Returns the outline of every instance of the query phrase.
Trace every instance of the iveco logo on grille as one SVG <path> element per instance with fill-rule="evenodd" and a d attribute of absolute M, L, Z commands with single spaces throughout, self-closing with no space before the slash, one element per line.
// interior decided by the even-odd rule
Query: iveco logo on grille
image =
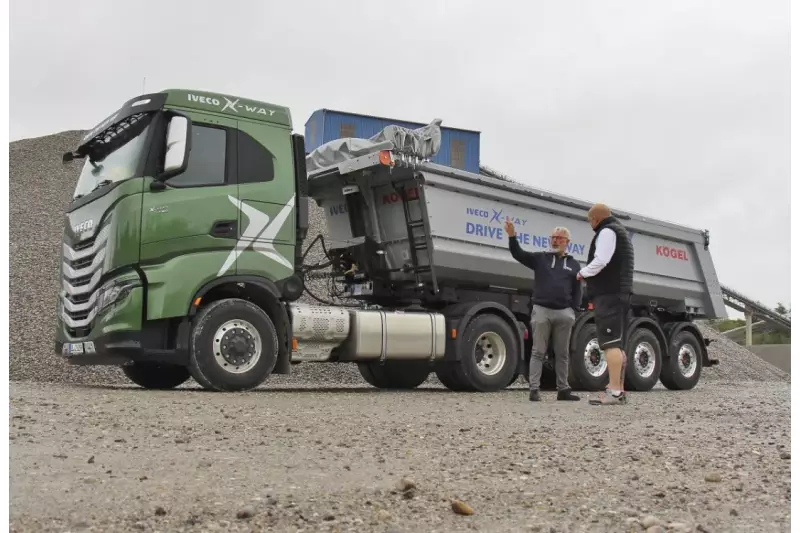
<path fill-rule="evenodd" d="M 79 234 L 85 231 L 87 231 L 93 228 L 93 220 L 91 219 L 83 222 L 73 227 L 74 233 Z"/>

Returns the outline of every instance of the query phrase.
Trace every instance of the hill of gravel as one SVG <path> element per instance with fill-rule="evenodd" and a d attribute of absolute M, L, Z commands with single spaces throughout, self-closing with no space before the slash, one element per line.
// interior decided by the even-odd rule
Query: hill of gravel
<path fill-rule="evenodd" d="M 68 365 L 53 353 L 56 300 L 59 289 L 60 247 L 65 208 L 69 202 L 81 164 L 61 165 L 61 153 L 75 148 L 83 132 L 69 131 L 54 135 L 17 141 L 10 144 L 10 375 L 11 380 L 87 383 L 128 382 L 117 368 L 101 367 L 76 368 Z M 706 334 L 718 340 L 709 347 L 714 357 L 720 359 L 720 366 L 704 370 L 703 381 L 783 381 L 789 379 L 788 375 L 750 352 L 708 328 L 704 328 Z M 279 382 L 364 383 L 354 365 L 303 364 L 295 366 L 291 377 L 275 376 L 270 379 Z M 310 228 L 305 247 L 324 229 L 323 212 L 310 201 Z M 324 282 L 316 281 L 309 284 L 312 291 L 319 297 L 330 298 Z M 323 260 L 321 248 L 318 243 L 309 254 L 307 261 L 314 264 Z M 304 295 L 303 301 L 313 303 L 312 299 Z"/>

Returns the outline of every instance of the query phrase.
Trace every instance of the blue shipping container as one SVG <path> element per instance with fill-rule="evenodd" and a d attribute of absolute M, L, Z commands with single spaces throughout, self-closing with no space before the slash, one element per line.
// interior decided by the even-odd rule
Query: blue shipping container
<path fill-rule="evenodd" d="M 381 131 L 385 126 L 394 125 L 414 129 L 426 126 L 424 124 L 325 109 L 321 109 L 314 112 L 305 124 L 305 149 L 309 152 L 326 143 L 336 139 L 352 137 L 359 138 L 369 138 Z M 435 163 L 479 174 L 480 132 L 442 126 L 441 148 L 432 161 Z"/>

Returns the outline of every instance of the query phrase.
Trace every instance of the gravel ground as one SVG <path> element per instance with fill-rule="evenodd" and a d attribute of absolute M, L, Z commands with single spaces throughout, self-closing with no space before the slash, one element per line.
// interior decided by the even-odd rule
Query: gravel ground
<path fill-rule="evenodd" d="M 79 162 L 70 166 L 61 165 L 61 153 L 74 148 L 82 135 L 79 130 L 10 143 L 10 189 L 11 229 L 10 302 L 12 311 L 10 319 L 10 377 L 14 380 L 95 384 L 128 382 L 117 368 L 98 367 L 76 368 L 68 365 L 51 352 L 55 325 L 55 306 L 59 285 L 60 247 L 64 208 L 69 202 L 80 167 Z M 722 362 L 716 367 L 704 370 L 702 381 L 755 381 L 788 380 L 788 375 L 733 342 L 723 338 L 710 346 L 713 356 Z M 327 365 L 301 364 L 293 367 L 293 376 L 275 376 L 276 383 L 307 383 L 360 384 L 364 381 L 353 365 Z M 323 212 L 312 202 L 310 206 L 310 227 L 306 247 L 324 228 Z M 328 298 L 325 282 L 313 280 L 310 284 L 312 292 L 323 298 Z M 307 263 L 320 263 L 323 259 L 321 247 L 317 244 L 308 255 Z M 708 328 L 706 333 L 713 338 L 721 337 Z M 315 303 L 310 297 L 304 295 L 302 302 Z M 437 384 L 434 376 L 429 382 Z"/>
<path fill-rule="evenodd" d="M 434 387 L 407 393 L 383 392 L 372 389 L 288 387 L 242 394 L 217 394 L 194 390 L 152 392 L 131 388 L 12 382 L 10 389 L 10 531 L 134 531 L 313 531 L 440 532 L 723 531 L 752 532 L 790 531 L 790 387 L 789 383 L 705 384 L 685 393 L 658 391 L 635 395 L 626 407 L 594 407 L 585 402 L 558 403 L 550 392 L 541 404 L 530 404 L 521 390 L 482 395 L 450 393 Z M 455 514 L 453 499 L 467 504 L 473 515 Z"/>

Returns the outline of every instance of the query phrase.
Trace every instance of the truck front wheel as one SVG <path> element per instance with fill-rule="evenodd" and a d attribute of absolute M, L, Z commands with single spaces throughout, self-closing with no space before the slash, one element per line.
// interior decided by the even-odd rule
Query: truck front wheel
<path fill-rule="evenodd" d="M 157 390 L 167 390 L 172 389 L 184 383 L 191 377 L 188 369 L 183 366 L 153 363 L 149 362 L 138 362 L 121 367 L 124 374 L 134 383 L 146 389 Z"/>
<path fill-rule="evenodd" d="M 211 302 L 194 317 L 191 337 L 189 370 L 193 378 L 206 389 L 218 391 L 241 391 L 253 389 L 263 383 L 275 367 L 278 353 L 278 336 L 273 322 L 265 312 L 253 303 L 241 299 L 231 298 Z"/>

